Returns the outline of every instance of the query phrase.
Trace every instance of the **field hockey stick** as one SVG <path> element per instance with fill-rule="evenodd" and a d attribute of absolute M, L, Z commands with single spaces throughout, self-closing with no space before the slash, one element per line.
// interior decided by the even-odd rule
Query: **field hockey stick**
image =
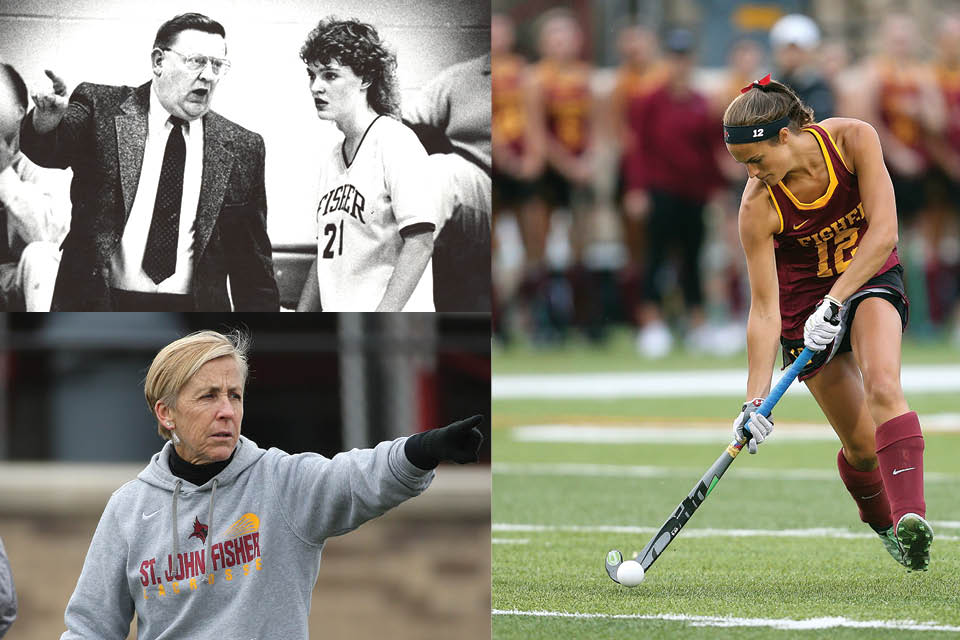
<path fill-rule="evenodd" d="M 735 438 L 702 477 L 640 553 L 635 556 L 635 560 L 647 571 L 673 540 L 714 488 L 724 473 L 746 444 L 747 439 L 739 440 Z M 813 356 L 814 352 L 805 347 L 771 391 L 757 410 L 763 416 L 768 416 L 781 397 Z M 615 549 L 608 552 L 605 563 L 606 570 L 611 579 L 618 583 L 617 570 L 623 561 L 622 553 Z M 749 433 L 749 425 L 744 426 Z"/>

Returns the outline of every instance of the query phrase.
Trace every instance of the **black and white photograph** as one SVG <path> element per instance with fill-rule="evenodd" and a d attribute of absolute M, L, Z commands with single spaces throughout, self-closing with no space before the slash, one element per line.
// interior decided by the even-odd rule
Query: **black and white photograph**
<path fill-rule="evenodd" d="M 38 0 L 5 5 L 0 11 L 0 207 L 6 238 L 0 268 L 3 309 L 14 311 L 490 311 L 490 5 L 480 3 L 432 1 L 315 3 L 303 0 L 188 3 Z"/>

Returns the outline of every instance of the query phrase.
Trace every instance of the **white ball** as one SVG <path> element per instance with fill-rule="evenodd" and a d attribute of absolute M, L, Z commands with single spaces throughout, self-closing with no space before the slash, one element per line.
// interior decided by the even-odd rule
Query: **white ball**
<path fill-rule="evenodd" d="M 629 587 L 633 587 L 638 585 L 643 581 L 645 574 L 644 570 L 641 564 L 632 560 L 628 560 L 621 563 L 617 569 L 617 579 L 620 584 Z"/>

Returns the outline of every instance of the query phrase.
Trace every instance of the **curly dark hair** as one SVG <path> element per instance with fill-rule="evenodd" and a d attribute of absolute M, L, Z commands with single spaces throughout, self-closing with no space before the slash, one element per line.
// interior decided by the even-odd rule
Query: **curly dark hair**
<path fill-rule="evenodd" d="M 373 26 L 354 19 L 342 20 L 332 16 L 321 20 L 309 34 L 300 51 L 300 58 L 307 64 L 326 64 L 333 62 L 348 67 L 369 86 L 367 94 L 368 103 L 376 113 L 400 119 L 399 93 L 396 75 L 396 55 L 388 50 Z"/>

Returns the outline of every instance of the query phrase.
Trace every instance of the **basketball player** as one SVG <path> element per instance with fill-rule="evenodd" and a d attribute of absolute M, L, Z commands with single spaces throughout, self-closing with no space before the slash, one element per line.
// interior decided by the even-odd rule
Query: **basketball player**
<path fill-rule="evenodd" d="M 311 268 L 298 305 L 300 311 L 434 311 L 431 261 L 438 203 L 422 167 L 428 155 L 413 132 L 400 122 L 395 55 L 387 50 L 373 26 L 355 21 L 326 18 L 311 32 L 301 50 L 319 118 L 333 122 L 345 137 L 327 155 L 321 174 L 320 202 L 317 212 L 318 252 L 315 270 Z"/>
<path fill-rule="evenodd" d="M 896 248 L 898 237 L 894 194 L 876 131 L 867 122 L 835 117 L 815 125 L 813 112 L 787 87 L 766 77 L 749 85 L 728 107 L 724 116 L 724 135 L 730 155 L 746 166 L 750 177 L 744 191 L 739 216 L 740 240 L 745 251 L 751 294 L 747 331 L 748 363 L 747 399 L 733 426 L 738 437 L 744 437 L 743 423 L 751 419 L 749 449 L 752 454 L 772 429 L 772 421 L 754 413 L 768 391 L 779 338 L 785 367 L 794 360 L 805 345 L 818 353 L 800 374 L 842 442 L 837 462 L 841 478 L 860 509 L 860 517 L 880 535 L 888 553 L 910 570 L 927 570 L 933 531 L 925 519 L 923 488 L 923 439 L 917 415 L 909 410 L 900 383 L 900 343 L 909 310 Z"/>

